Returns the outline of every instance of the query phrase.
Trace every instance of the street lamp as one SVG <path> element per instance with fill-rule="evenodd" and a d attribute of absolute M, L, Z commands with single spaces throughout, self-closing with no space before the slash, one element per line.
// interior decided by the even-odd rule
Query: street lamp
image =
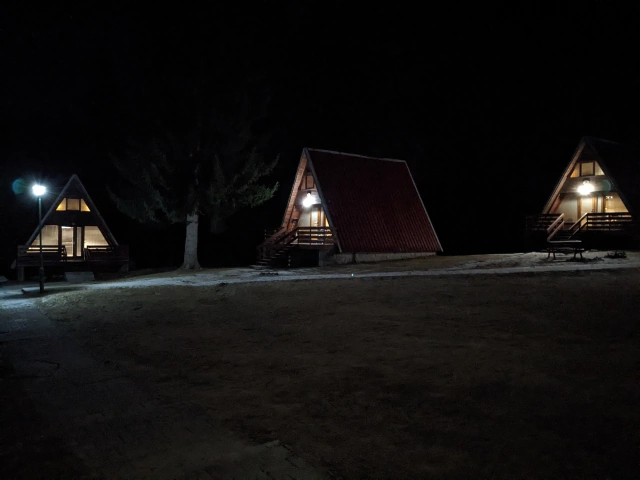
<path fill-rule="evenodd" d="M 44 268 L 42 246 L 42 197 L 46 192 L 46 187 L 42 185 L 36 184 L 32 188 L 32 192 L 38 199 L 39 223 L 39 249 L 40 259 L 39 280 L 40 294 L 44 293 Z"/>

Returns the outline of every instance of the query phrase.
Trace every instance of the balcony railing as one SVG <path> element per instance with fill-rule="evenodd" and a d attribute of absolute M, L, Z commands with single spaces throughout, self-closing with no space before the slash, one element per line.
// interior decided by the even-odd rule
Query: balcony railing
<path fill-rule="evenodd" d="M 334 237 L 332 229 L 328 227 L 298 227 L 288 232 L 279 231 L 258 246 L 258 250 L 261 258 L 266 258 L 275 251 L 294 245 L 307 246 L 325 246 L 334 244 Z"/>
<path fill-rule="evenodd" d="M 624 232 L 633 230 L 638 228 L 638 223 L 630 213 L 586 213 L 570 227 L 570 230 L 576 232 L 586 231 L 609 232 Z"/>

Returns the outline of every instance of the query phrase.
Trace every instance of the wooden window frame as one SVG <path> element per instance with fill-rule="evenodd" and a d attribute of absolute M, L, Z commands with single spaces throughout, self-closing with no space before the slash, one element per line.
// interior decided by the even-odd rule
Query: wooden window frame
<path fill-rule="evenodd" d="M 315 180 L 313 177 L 312 173 L 309 171 L 305 173 L 303 185 L 303 189 L 306 190 L 310 190 L 316 188 Z M 311 184 L 309 187 L 309 179 Z"/>
<path fill-rule="evenodd" d="M 56 211 L 63 211 L 84 212 L 89 212 L 91 211 L 88 205 L 85 200 L 81 197 L 64 197 L 62 201 L 56 206 Z M 70 210 L 68 204 L 69 198 L 73 200 L 78 200 L 78 209 Z M 88 210 L 82 210 L 82 206 L 83 202 L 87 207 Z M 64 205 L 64 209 L 58 210 L 59 205 Z"/>
<path fill-rule="evenodd" d="M 594 176 L 595 174 L 596 169 L 595 168 L 595 161 L 590 161 L 586 162 L 580 162 L 580 177 Z M 592 169 L 592 173 L 587 175 L 586 176 L 583 172 L 583 166 L 589 164 L 590 164 Z"/>

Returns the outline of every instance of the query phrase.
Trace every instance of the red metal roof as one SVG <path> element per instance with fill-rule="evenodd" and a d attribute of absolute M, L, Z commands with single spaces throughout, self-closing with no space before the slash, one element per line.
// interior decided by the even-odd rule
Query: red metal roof
<path fill-rule="evenodd" d="M 417 190 L 406 161 L 381 159 L 328 151 L 307 149 L 309 159 L 328 218 L 343 252 L 386 253 L 437 252 L 443 250 Z"/>

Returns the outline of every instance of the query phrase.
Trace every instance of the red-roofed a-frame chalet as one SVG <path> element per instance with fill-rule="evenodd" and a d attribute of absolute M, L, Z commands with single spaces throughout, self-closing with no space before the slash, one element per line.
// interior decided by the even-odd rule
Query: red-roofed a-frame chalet
<path fill-rule="evenodd" d="M 442 248 L 406 162 L 399 160 L 367 157 L 353 154 L 305 148 L 302 153 L 290 195 L 280 228 L 259 246 L 259 265 L 280 265 L 344 263 L 410 258 L 442 252 Z"/>

